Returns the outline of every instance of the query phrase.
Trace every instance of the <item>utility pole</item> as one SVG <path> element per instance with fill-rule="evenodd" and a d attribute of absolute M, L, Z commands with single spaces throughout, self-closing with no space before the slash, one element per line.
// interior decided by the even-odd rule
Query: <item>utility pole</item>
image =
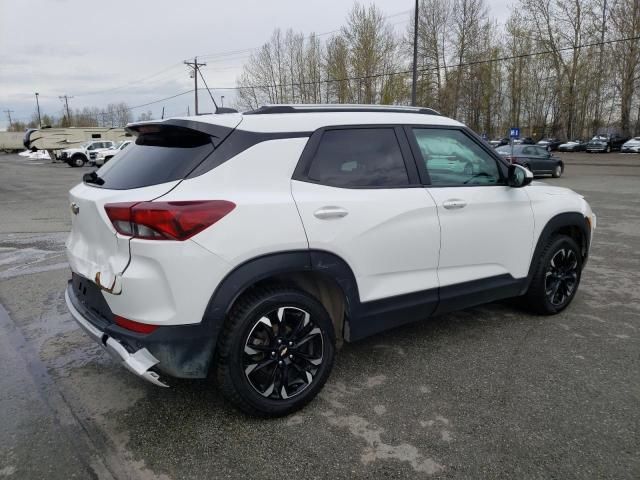
<path fill-rule="evenodd" d="M 198 57 L 194 57 L 194 61 L 192 62 L 185 61 L 183 62 L 193 70 L 192 73 L 193 74 L 194 82 L 195 108 L 195 115 L 198 116 L 198 82 L 199 66 L 206 66 L 206 63 L 198 63 L 197 58 Z"/>
<path fill-rule="evenodd" d="M 165 119 L 164 118 L 165 107 L 163 105 L 162 110 L 161 119 Z"/>
<path fill-rule="evenodd" d="M 224 95 L 221 95 L 221 107 L 224 108 L 224 97 L 225 99 Z"/>
<path fill-rule="evenodd" d="M 412 84 L 412 91 L 411 102 L 412 106 L 416 106 L 417 98 L 416 99 L 417 94 L 416 90 L 417 86 L 417 58 L 418 36 L 418 24 L 419 4 L 419 0 L 415 0 L 414 25 L 413 52 Z"/>
<path fill-rule="evenodd" d="M 71 123 L 71 117 L 69 109 L 68 100 L 70 98 L 74 98 L 73 96 L 63 95 L 58 97 L 60 98 L 58 99 L 64 99 L 66 108 L 67 118 L 67 122 L 69 123 L 69 127 Z"/>
<path fill-rule="evenodd" d="M 12 110 L 4 110 L 5 113 L 7 113 L 9 122 L 9 126 L 12 127 L 12 124 L 11 113 L 15 112 Z"/>
<path fill-rule="evenodd" d="M 35 92 L 35 94 L 37 106 L 38 119 L 39 127 L 42 128 L 41 113 L 40 115 L 39 101 L 38 96 L 39 98 L 39 93 L 37 92 Z"/>

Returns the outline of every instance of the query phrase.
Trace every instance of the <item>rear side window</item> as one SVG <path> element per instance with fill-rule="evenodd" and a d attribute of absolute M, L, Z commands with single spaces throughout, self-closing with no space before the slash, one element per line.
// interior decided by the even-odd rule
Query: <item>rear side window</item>
<path fill-rule="evenodd" d="M 324 133 L 321 139 L 316 153 L 312 161 L 307 175 L 309 180 L 327 185 L 339 187 L 392 187 L 408 185 L 409 181 L 406 169 L 398 141 L 393 128 L 362 128 L 360 129 L 345 129 L 329 130 Z"/>
<path fill-rule="evenodd" d="M 214 150 L 211 137 L 205 134 L 182 128 L 175 127 L 154 133 L 144 133 L 139 135 L 134 142 L 96 172 L 103 181 L 102 188 L 121 190 L 139 188 L 168 182 L 183 179 Z"/>

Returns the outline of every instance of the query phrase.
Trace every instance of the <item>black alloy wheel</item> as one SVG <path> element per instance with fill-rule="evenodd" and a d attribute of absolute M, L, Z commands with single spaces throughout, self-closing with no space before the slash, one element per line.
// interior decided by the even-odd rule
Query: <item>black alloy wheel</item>
<path fill-rule="evenodd" d="M 312 320 L 309 312 L 293 306 L 283 306 L 269 312 L 256 321 L 244 345 L 243 368 L 247 381 L 263 397 L 275 399 L 288 399 L 300 394 L 311 385 L 323 361 L 323 333 Z"/>
<path fill-rule="evenodd" d="M 300 409 L 315 397 L 326 381 L 332 369 L 335 353 L 335 335 L 332 320 L 323 305 L 309 293 L 287 286 L 278 286 L 254 289 L 237 300 L 227 318 L 216 349 L 216 378 L 222 392 L 227 399 L 241 410 L 253 416 L 272 417 L 286 415 Z"/>
<path fill-rule="evenodd" d="M 556 234 L 547 240 L 547 244 L 538 257 L 533 260 L 532 275 L 529 287 L 523 298 L 523 305 L 526 309 L 538 314 L 549 315 L 558 313 L 567 307 L 575 296 L 580 282 L 583 262 L 581 249 L 574 239 L 566 235 Z"/>
<path fill-rule="evenodd" d="M 576 253 L 572 249 L 564 248 L 559 248 L 551 258 L 545 274 L 545 294 L 549 302 L 556 307 L 560 307 L 569 300 L 574 293 L 578 282 L 578 259 Z"/>

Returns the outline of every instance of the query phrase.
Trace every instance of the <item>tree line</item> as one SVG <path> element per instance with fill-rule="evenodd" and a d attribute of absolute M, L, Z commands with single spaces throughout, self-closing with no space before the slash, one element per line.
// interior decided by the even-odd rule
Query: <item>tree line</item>
<path fill-rule="evenodd" d="M 475 130 L 492 135 L 504 135 L 510 126 L 520 126 L 522 134 L 538 137 L 555 136 L 571 139 L 608 131 L 632 136 L 640 133 L 640 1 L 633 0 L 518 0 L 503 26 L 491 17 L 486 0 L 420 0 L 418 21 L 418 59 L 417 104 L 434 108 L 465 123 Z M 355 3 L 339 32 L 322 41 L 319 36 L 276 29 L 268 42 L 250 56 L 237 80 L 239 108 L 251 109 L 265 103 L 331 103 L 410 104 L 414 21 L 400 35 L 374 4 L 368 7 Z"/>
<path fill-rule="evenodd" d="M 85 107 L 81 109 L 70 110 L 68 116 L 66 110 L 57 115 L 42 114 L 41 119 L 42 127 L 62 128 L 71 127 L 123 127 L 134 120 L 130 107 L 124 102 L 119 103 L 109 103 L 106 108 L 92 107 Z M 39 128 L 39 120 L 37 112 L 34 111 L 29 122 L 19 121 L 13 121 L 7 131 L 21 132 L 29 128 Z M 153 120 L 151 110 L 140 114 L 136 120 L 140 121 Z"/>

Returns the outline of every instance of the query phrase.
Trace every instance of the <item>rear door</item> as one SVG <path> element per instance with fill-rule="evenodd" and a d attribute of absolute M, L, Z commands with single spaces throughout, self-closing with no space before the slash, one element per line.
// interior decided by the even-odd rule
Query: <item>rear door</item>
<path fill-rule="evenodd" d="M 85 181 L 72 189 L 69 194 L 72 228 L 66 243 L 68 259 L 73 272 L 92 281 L 114 294 L 120 293 L 120 279 L 130 260 L 129 237 L 118 235 L 105 210 L 105 205 L 112 203 L 135 203 L 154 200 L 170 191 L 198 165 L 214 151 L 215 139 L 212 135 L 182 127 L 163 125 L 151 125 L 141 129 L 135 142 L 111 161 L 92 174 L 85 175 Z"/>
<path fill-rule="evenodd" d="M 366 302 L 414 292 L 425 292 L 425 304 L 431 297 L 435 308 L 438 283 L 437 272 L 440 232 L 435 202 L 421 188 L 404 132 L 401 128 L 392 126 L 374 127 L 348 127 L 330 128 L 313 133 L 292 180 L 292 192 L 304 225 L 310 248 L 330 252 L 344 259 L 353 271 L 357 282 L 361 301 Z M 422 312 L 428 316 L 432 310 Z"/>
<path fill-rule="evenodd" d="M 506 185 L 504 174 L 496 159 L 478 142 L 461 129 L 412 127 L 407 130 L 426 189 L 436 204 L 441 227 L 441 241 L 438 274 L 443 302 L 451 292 L 460 294 L 465 292 L 465 288 L 474 289 L 513 279 L 523 278 L 527 275 L 533 239 L 533 215 L 528 195 L 524 188 L 512 188 Z M 457 157 L 461 163 L 473 164 L 473 172 L 445 169 L 434 169 L 432 165 L 439 165 L 434 159 L 442 156 Z"/>

